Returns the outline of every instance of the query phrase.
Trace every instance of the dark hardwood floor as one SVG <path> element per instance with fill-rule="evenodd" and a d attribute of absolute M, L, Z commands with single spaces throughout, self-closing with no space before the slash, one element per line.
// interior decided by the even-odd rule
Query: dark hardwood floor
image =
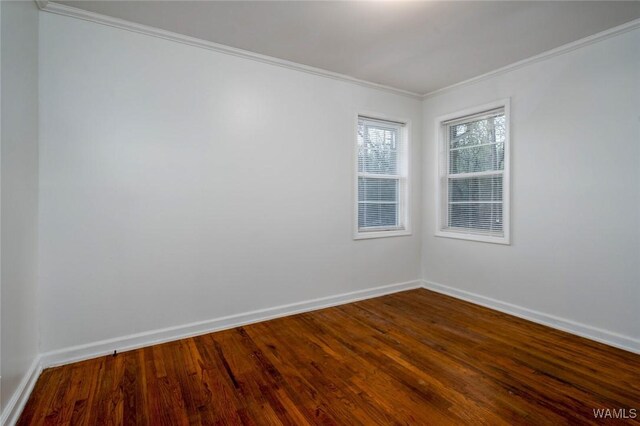
<path fill-rule="evenodd" d="M 637 410 L 638 418 L 625 420 L 640 425 L 640 356 L 425 290 L 413 290 L 346 305 L 288 317 L 45 370 L 40 377 L 18 424 L 47 424 L 101 425 L 108 424 L 174 425 L 193 424 L 348 424 L 529 424 L 533 425 L 603 423 L 594 417 L 593 409 Z"/>

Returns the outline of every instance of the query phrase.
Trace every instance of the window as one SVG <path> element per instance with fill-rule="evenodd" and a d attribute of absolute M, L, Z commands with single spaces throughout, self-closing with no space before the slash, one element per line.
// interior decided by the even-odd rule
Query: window
<path fill-rule="evenodd" d="M 407 129 L 405 123 L 359 116 L 357 126 L 357 141 L 356 224 L 355 239 L 405 235 L 409 234 L 408 221 L 407 136 Z"/>
<path fill-rule="evenodd" d="M 437 235 L 471 240 L 509 244 L 509 101 L 505 100 L 440 118 L 436 122 L 440 144 L 439 157 Z"/>

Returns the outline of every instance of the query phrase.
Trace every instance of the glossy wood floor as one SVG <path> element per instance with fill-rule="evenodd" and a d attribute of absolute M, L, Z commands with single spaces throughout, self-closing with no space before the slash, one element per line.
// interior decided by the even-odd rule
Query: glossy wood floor
<path fill-rule="evenodd" d="M 413 290 L 356 303 L 275 320 L 50 369 L 44 370 L 18 424 L 66 424 L 91 425 L 116 424 L 167 425 L 205 424 L 338 424 L 342 425 L 371 424 L 577 424 L 602 422 L 594 418 L 593 409 L 640 409 L 640 356 L 635 355 L 425 290 Z"/>

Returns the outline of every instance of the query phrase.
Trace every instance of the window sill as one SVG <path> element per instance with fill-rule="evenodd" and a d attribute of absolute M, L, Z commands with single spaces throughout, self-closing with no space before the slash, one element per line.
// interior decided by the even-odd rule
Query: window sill
<path fill-rule="evenodd" d="M 482 242 L 505 245 L 510 245 L 510 240 L 507 236 L 501 237 L 488 235 L 459 233 L 460 232 L 442 230 L 435 233 L 436 237 L 450 238 L 455 239 L 459 239 L 471 241 Z"/>
<path fill-rule="evenodd" d="M 376 230 L 368 231 L 357 231 L 354 235 L 353 239 L 356 240 L 392 237 L 403 236 L 407 236 L 412 235 L 411 230 L 401 229 L 397 230 L 375 231 Z"/>

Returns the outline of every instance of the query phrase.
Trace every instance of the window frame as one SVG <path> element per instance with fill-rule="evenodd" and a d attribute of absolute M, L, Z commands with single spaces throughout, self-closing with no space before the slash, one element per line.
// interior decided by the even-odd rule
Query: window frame
<path fill-rule="evenodd" d="M 410 218 L 411 204 L 410 198 L 411 184 L 410 174 L 411 142 L 410 138 L 411 128 L 411 121 L 404 118 L 394 117 L 370 111 L 358 111 L 355 115 L 354 125 L 353 154 L 353 239 L 358 240 L 412 235 Z M 379 227 L 371 227 L 364 230 L 360 230 L 358 219 L 359 205 L 358 180 L 361 175 L 358 169 L 358 127 L 360 119 L 393 123 L 397 123 L 399 128 L 399 137 L 402 148 L 399 152 L 398 164 L 399 168 L 398 217 L 402 226 L 397 228 Z"/>
<path fill-rule="evenodd" d="M 436 223 L 435 237 L 441 237 L 507 245 L 511 244 L 510 226 L 511 222 L 511 212 L 510 208 L 511 194 L 510 185 L 511 181 L 510 174 L 511 129 L 510 118 L 510 97 L 489 103 L 469 108 L 440 116 L 435 119 L 435 126 L 437 149 L 435 173 L 436 177 L 436 189 L 435 193 L 436 211 Z M 503 236 L 496 236 L 480 232 L 472 233 L 468 231 L 456 231 L 445 227 L 443 219 L 447 217 L 448 199 L 449 151 L 446 129 L 447 125 L 454 121 L 466 119 L 499 108 L 504 109 L 505 121 L 504 166 L 502 173 L 503 179 L 502 209 L 503 219 Z"/>

